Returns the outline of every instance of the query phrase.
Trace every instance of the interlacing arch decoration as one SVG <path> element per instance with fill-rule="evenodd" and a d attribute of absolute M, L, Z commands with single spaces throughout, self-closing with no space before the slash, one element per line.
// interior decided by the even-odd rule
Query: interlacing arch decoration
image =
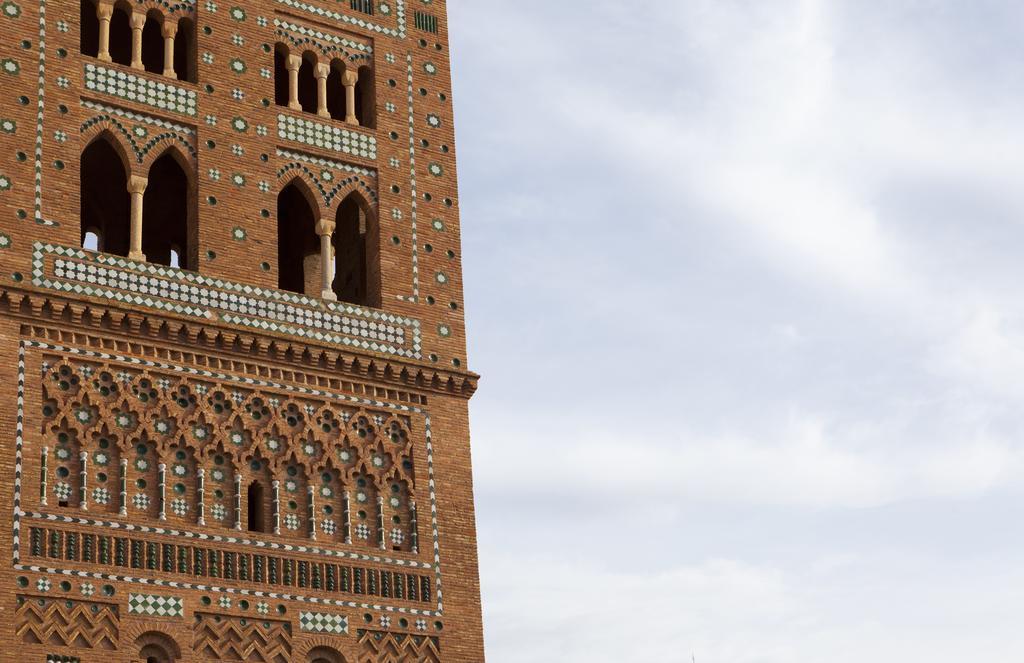
<path fill-rule="evenodd" d="M 170 146 L 174 145 L 189 164 L 190 170 L 194 170 L 196 166 L 196 149 L 190 136 L 170 129 L 162 129 L 154 135 L 147 135 L 144 144 L 137 141 L 123 121 L 114 115 L 103 113 L 92 117 L 81 126 L 80 133 L 83 144 L 88 145 L 102 135 L 109 140 L 124 158 L 126 167 L 130 167 L 129 175 L 134 174 L 145 175 L 149 165 Z M 135 168 L 133 164 L 139 164 L 143 168 Z"/>
<path fill-rule="evenodd" d="M 278 190 L 281 190 L 297 178 L 301 178 L 310 188 L 319 192 L 324 209 L 330 209 L 335 200 L 344 200 L 349 194 L 358 191 L 363 198 L 368 210 L 376 217 L 378 199 L 377 194 L 371 182 L 361 175 L 352 174 L 336 182 L 326 183 L 308 166 L 300 162 L 291 162 L 281 167 L 277 172 L 278 182 Z M 324 210 L 313 210 L 320 212 Z"/>
<path fill-rule="evenodd" d="M 173 3 L 165 0 L 135 0 L 136 11 L 147 13 L 151 10 L 155 10 L 161 13 L 161 15 L 182 14 L 194 15 L 195 11 L 195 3 L 190 1 Z"/>
<path fill-rule="evenodd" d="M 372 65 L 373 59 L 371 55 L 348 48 L 340 44 L 330 43 L 308 36 L 295 36 L 290 30 L 278 27 L 276 34 L 291 46 L 290 51 L 300 53 L 308 51 L 314 51 L 319 55 L 318 60 L 329 61 L 339 57 L 350 63 Z"/>
<path fill-rule="evenodd" d="M 246 529 L 248 487 L 255 481 L 265 486 L 272 531 L 288 537 L 321 540 L 396 551 L 417 551 L 416 481 L 410 419 L 403 415 L 202 380 L 195 380 L 172 373 L 55 357 L 43 364 L 42 435 L 53 464 L 49 492 L 55 506 L 164 520 L 227 529 Z"/>

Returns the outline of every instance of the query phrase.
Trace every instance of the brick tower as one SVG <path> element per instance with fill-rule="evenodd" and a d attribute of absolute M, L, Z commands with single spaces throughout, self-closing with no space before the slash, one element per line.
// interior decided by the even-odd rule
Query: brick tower
<path fill-rule="evenodd" d="M 467 370 L 448 35 L 445 0 L 0 0 L 0 482 L 0 519 L 8 536 L 0 536 L 0 660 L 26 662 L 482 662 L 483 654 L 467 411 L 478 377 Z"/>

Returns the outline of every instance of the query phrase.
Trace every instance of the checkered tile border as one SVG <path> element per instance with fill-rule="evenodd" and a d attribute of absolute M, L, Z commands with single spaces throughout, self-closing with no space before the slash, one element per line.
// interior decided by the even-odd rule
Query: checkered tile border
<path fill-rule="evenodd" d="M 301 630 L 316 633 L 325 633 L 339 635 L 348 634 L 348 620 L 345 616 L 333 614 L 313 612 L 301 612 L 299 621 Z"/>

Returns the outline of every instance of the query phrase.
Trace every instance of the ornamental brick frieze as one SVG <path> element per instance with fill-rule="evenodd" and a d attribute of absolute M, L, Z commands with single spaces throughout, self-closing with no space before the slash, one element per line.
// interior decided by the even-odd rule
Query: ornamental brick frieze
<path fill-rule="evenodd" d="M 163 347 L 168 343 L 180 345 L 180 350 L 227 369 L 265 376 L 271 370 L 268 365 L 279 363 L 278 375 L 287 375 L 290 381 L 350 390 L 392 400 L 420 401 L 420 396 L 397 390 L 403 389 L 450 394 L 469 398 L 476 392 L 478 377 L 475 373 L 447 371 L 395 359 L 371 358 L 308 343 L 276 338 L 269 334 L 254 334 L 216 325 L 188 322 L 156 314 L 144 314 L 101 303 L 88 303 L 16 289 L 0 289 L 0 312 L 13 316 L 29 318 L 49 323 L 46 327 L 27 327 L 25 332 L 42 338 L 104 347 L 124 341 L 92 335 L 87 336 L 80 330 L 91 329 L 106 335 L 123 335 L 136 341 L 142 337 L 160 343 L 160 347 L 150 347 L 147 351 L 165 354 L 174 352 Z M 337 384 L 339 375 L 351 376 L 352 380 L 370 380 L 387 385 L 378 387 L 352 382 Z M 50 326 L 54 323 L 73 323 L 72 329 Z"/>

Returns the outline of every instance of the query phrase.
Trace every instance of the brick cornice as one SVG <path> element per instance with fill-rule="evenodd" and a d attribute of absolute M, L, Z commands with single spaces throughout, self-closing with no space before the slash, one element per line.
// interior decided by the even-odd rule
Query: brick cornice
<path fill-rule="evenodd" d="M 343 350 L 328 345 L 301 341 L 285 335 L 269 332 L 255 333 L 249 328 L 240 329 L 221 322 L 200 323 L 168 314 L 134 310 L 100 302 L 88 302 L 25 289 L 7 287 L 0 290 L 0 312 L 45 326 L 60 323 L 61 328 L 75 331 L 119 336 L 128 341 L 152 342 L 191 353 L 214 353 L 222 357 L 243 362 L 255 360 L 267 364 L 277 364 L 281 369 L 315 374 L 327 372 L 332 376 L 376 383 L 382 387 L 453 396 L 470 399 L 476 390 L 480 376 L 472 372 L 440 370 L 422 362 Z"/>

